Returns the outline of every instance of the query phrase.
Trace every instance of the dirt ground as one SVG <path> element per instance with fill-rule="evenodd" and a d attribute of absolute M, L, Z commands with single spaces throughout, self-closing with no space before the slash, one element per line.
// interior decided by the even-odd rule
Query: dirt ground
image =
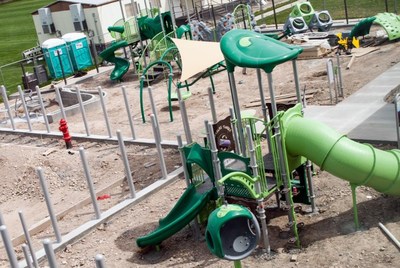
<path fill-rule="evenodd" d="M 283 211 L 267 210 L 269 234 L 272 252 L 269 257 L 259 248 L 249 257 L 241 261 L 244 267 L 395 267 L 400 261 L 398 250 L 377 226 L 381 221 L 396 237 L 400 237 L 400 198 L 386 196 L 366 187 L 357 187 L 358 209 L 361 227 L 360 232 L 354 229 L 350 184 L 315 167 L 314 185 L 319 214 L 298 213 L 298 221 L 306 223 L 300 233 L 301 249 L 288 247 L 287 240 L 281 233 L 287 222 L 287 216 Z M 43 169 L 56 214 L 67 210 L 90 196 L 81 163 L 79 148 L 83 147 L 88 161 L 90 173 L 99 196 L 109 195 L 111 197 L 98 201 L 102 212 L 129 196 L 129 188 L 127 184 L 118 143 L 73 140 L 74 149 L 68 152 L 63 141 L 57 138 L 37 137 L 5 134 L 0 131 L 0 167 L 2 178 L 2 186 L 0 190 L 0 210 L 13 240 L 22 233 L 17 212 L 22 211 L 29 227 L 46 219 L 48 214 L 37 175 L 37 167 Z M 222 267 L 233 266 L 232 262 L 218 259 L 209 252 L 204 239 L 196 240 L 190 228 L 185 228 L 161 244 L 161 251 L 139 250 L 134 239 L 153 230 L 157 225 L 159 219 L 167 214 L 187 187 L 182 177 L 155 194 L 117 215 L 88 234 L 56 254 L 57 261 L 60 267 L 93 267 L 95 254 L 104 254 L 106 267 Z M 139 84 L 137 78 L 130 71 L 121 83 L 112 82 L 105 73 L 77 84 L 81 90 L 95 90 L 98 85 L 106 92 L 107 110 L 113 132 L 120 130 L 125 138 L 131 134 L 120 86 L 125 86 L 135 128 L 136 138 L 153 138 L 149 115 L 151 111 L 147 90 L 144 91 L 146 123 L 142 123 L 139 102 Z M 392 66 L 400 62 L 399 43 L 391 42 L 377 46 L 378 50 L 356 58 L 350 69 L 345 69 L 351 58 L 341 54 L 340 61 L 342 71 L 344 97 L 348 96 Z M 297 61 L 301 88 L 313 95 L 307 100 L 308 104 L 330 105 L 330 101 L 326 70 L 328 56 L 318 59 Z M 161 177 L 156 148 L 127 144 L 127 151 L 135 187 L 137 192 Z M 204 120 L 212 120 L 207 89 L 210 85 L 209 79 L 203 79 L 191 87 L 192 95 L 185 103 L 189 119 L 193 140 L 202 143 L 204 135 Z M 175 141 L 178 134 L 183 135 L 182 122 L 178 103 L 173 103 L 174 122 L 169 121 L 165 81 L 160 81 L 152 86 L 162 140 Z M 253 109 L 257 115 L 262 116 L 260 106 L 256 104 L 259 97 L 255 70 L 248 70 L 246 75 L 237 67 L 235 74 L 241 109 Z M 232 105 L 226 71 L 214 76 L 216 92 L 213 96 L 218 119 L 226 118 Z M 92 206 L 82 204 L 59 219 L 60 230 L 65 234 L 94 217 Z M 291 62 L 275 67 L 273 78 L 276 95 L 295 93 Z M 89 129 L 92 135 L 107 135 L 103 115 L 99 109 L 87 111 Z M 163 147 L 168 173 L 182 165 L 176 149 Z M 85 133 L 85 127 L 80 115 L 67 117 L 71 133 Z M 55 239 L 49 226 L 41 232 L 33 236 L 34 248 L 39 251 L 43 238 Z M 1 249 L 0 266 L 5 267 L 8 263 L 5 251 Z M 263 74 L 264 90 L 268 97 L 267 76 Z M 42 122 L 34 122 L 34 129 L 45 129 Z M 15 247 L 19 258 L 23 257 L 20 244 Z M 58 126 L 51 123 L 51 130 L 57 131 Z M 23 123 L 18 123 L 18 127 L 27 128 Z M 309 208 L 303 204 L 303 210 Z"/>

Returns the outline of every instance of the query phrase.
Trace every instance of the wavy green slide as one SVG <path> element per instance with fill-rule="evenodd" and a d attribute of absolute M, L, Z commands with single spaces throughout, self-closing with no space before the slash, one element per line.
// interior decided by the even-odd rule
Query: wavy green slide
<path fill-rule="evenodd" d="M 155 245 L 159 245 L 163 241 L 176 233 L 190 223 L 201 211 L 207 204 L 215 193 L 216 189 L 212 188 L 211 190 L 204 193 L 197 193 L 195 186 L 191 184 L 186 190 L 173 208 L 166 217 L 159 220 L 159 224 L 158 228 L 143 237 L 139 237 L 136 241 L 137 245 L 142 248 L 148 246 Z"/>
<path fill-rule="evenodd" d="M 128 45 L 128 43 L 124 40 L 120 40 L 122 41 L 115 42 L 113 43 L 99 54 L 99 56 L 105 60 L 105 61 L 114 63 L 115 65 L 114 69 L 110 75 L 110 79 L 113 80 L 121 80 L 128 70 L 130 65 L 130 63 L 128 60 L 118 57 L 115 56 L 115 51 L 123 47 L 129 46 Z"/>
<path fill-rule="evenodd" d="M 355 185 L 364 185 L 373 188 L 379 192 L 391 195 L 400 195 L 400 150 L 394 150 L 384 151 L 365 144 L 358 143 L 349 139 L 327 126 L 311 119 L 303 118 L 300 105 L 299 104 L 285 112 L 282 118 L 282 130 L 289 162 L 289 168 L 294 169 L 298 163 L 301 156 L 308 158 L 324 170 Z"/>

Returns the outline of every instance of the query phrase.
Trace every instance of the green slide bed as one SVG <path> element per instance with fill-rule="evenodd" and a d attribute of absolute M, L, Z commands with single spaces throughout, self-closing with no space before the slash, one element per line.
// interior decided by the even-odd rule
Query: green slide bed
<path fill-rule="evenodd" d="M 143 237 L 139 237 L 136 241 L 137 245 L 142 248 L 148 246 L 155 245 L 159 245 L 163 241 L 176 233 L 187 225 L 197 216 L 210 200 L 216 190 L 217 189 L 213 188 L 209 191 L 204 193 L 200 193 L 196 192 L 195 186 L 191 184 L 183 194 L 176 204 L 173 208 L 165 218 L 160 219 L 158 228 Z"/>

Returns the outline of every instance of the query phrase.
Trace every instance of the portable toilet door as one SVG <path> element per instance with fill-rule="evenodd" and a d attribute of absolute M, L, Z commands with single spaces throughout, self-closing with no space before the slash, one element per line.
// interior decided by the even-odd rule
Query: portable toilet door
<path fill-rule="evenodd" d="M 68 53 L 67 48 L 65 41 L 59 38 L 54 38 L 46 40 L 42 44 L 42 48 L 43 52 L 51 77 L 55 79 L 62 78 L 64 73 L 65 76 L 67 76 L 74 73 L 70 58 Z"/>
<path fill-rule="evenodd" d="M 75 71 L 78 71 L 89 67 L 93 65 L 90 51 L 87 39 L 85 34 L 76 32 L 68 33 L 62 36 L 62 39 L 66 42 L 69 54 Z"/>

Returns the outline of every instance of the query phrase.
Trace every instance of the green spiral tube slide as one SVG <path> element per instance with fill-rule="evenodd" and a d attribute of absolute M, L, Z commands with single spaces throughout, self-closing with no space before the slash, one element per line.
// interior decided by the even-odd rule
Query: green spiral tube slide
<path fill-rule="evenodd" d="M 301 105 L 298 104 L 290 110 L 286 111 L 281 120 L 282 133 L 285 143 L 286 151 L 290 168 L 294 169 L 300 158 L 305 157 L 311 160 L 322 169 L 330 173 L 355 185 L 364 185 L 373 188 L 379 192 L 391 195 L 400 195 L 400 150 L 394 150 L 385 151 L 372 147 L 371 145 L 358 143 L 338 133 L 326 125 L 310 119 L 304 118 L 301 111 Z"/>

